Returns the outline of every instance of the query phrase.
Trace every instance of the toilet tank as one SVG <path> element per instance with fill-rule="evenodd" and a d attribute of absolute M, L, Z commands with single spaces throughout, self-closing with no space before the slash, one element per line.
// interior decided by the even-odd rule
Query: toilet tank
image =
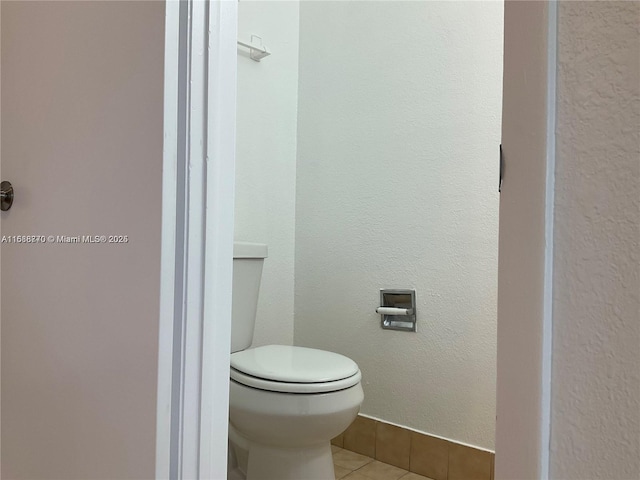
<path fill-rule="evenodd" d="M 264 260 L 267 256 L 268 250 L 265 244 L 242 242 L 234 242 L 232 298 L 232 320 L 231 343 L 231 353 L 243 350 L 251 345 L 253 338 L 261 277 Z"/>

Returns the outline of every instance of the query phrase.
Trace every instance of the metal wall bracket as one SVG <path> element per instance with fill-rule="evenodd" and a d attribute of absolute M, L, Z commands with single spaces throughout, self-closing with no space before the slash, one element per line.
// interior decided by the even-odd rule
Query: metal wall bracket
<path fill-rule="evenodd" d="M 405 289 L 380 289 L 380 306 L 375 311 L 381 315 L 381 328 L 385 329 L 415 332 L 417 331 L 416 312 L 416 295 L 415 290 Z"/>
<path fill-rule="evenodd" d="M 237 43 L 238 45 L 249 49 L 249 55 L 252 60 L 259 62 L 263 58 L 270 55 L 272 53 L 262 43 L 262 38 L 255 35 L 251 35 L 251 40 L 248 42 L 238 40 Z"/>

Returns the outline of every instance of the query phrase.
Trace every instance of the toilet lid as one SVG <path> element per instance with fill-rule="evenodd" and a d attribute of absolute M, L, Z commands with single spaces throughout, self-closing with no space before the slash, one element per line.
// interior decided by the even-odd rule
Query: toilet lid
<path fill-rule="evenodd" d="M 269 345 L 238 352 L 231 355 L 231 378 L 243 384 L 267 390 L 289 392 L 296 393 L 334 391 L 350 387 L 359 382 L 361 377 L 357 364 L 347 357 L 336 353 L 303 347 L 276 345 Z"/>

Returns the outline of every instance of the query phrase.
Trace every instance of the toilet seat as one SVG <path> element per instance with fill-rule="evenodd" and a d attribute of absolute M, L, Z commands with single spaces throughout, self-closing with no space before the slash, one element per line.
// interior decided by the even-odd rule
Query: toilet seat
<path fill-rule="evenodd" d="M 291 393 L 325 393 L 339 391 L 353 386 L 359 383 L 361 379 L 361 374 L 356 363 L 347 357 L 336 353 L 321 350 L 302 347 L 278 345 L 269 345 L 232 353 L 230 375 L 231 379 L 246 386 L 274 392 Z"/>

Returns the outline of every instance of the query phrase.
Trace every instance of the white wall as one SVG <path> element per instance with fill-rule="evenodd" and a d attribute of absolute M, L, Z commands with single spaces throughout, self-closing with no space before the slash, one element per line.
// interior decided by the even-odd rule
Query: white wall
<path fill-rule="evenodd" d="M 552 404 L 551 477 L 565 479 L 623 479 L 640 477 L 640 168 L 640 4 L 636 2 L 560 2 L 558 31 L 557 169 L 556 174 L 553 373 Z"/>
<path fill-rule="evenodd" d="M 353 358 L 362 370 L 365 395 L 362 413 L 426 432 L 489 449 L 494 445 L 495 401 L 497 244 L 498 222 L 497 166 L 500 131 L 502 75 L 502 3 L 420 2 L 302 2 L 300 9 L 300 60 L 296 232 L 296 302 L 295 343 L 340 352 Z M 376 312 L 380 288 L 416 288 L 419 333 L 410 333 L 381 330 Z"/>
<path fill-rule="evenodd" d="M 253 346 L 274 343 L 293 344 L 293 316 L 296 164 L 297 103 L 298 81 L 298 2 L 252 1 L 240 1 L 239 6 L 239 37 L 247 42 L 252 34 L 260 36 L 273 54 L 258 63 L 248 58 L 248 50 L 240 47 L 238 61 L 238 89 L 235 236 L 237 240 L 268 243 L 269 255 L 264 266 Z"/>
<path fill-rule="evenodd" d="M 117 479 L 154 478 L 160 266 L 160 237 L 163 122 L 164 2 L 2 2 L 2 172 L 17 188 L 13 209 L 2 213 L 2 235 L 129 235 L 127 244 L 2 244 L 2 478 Z"/>

